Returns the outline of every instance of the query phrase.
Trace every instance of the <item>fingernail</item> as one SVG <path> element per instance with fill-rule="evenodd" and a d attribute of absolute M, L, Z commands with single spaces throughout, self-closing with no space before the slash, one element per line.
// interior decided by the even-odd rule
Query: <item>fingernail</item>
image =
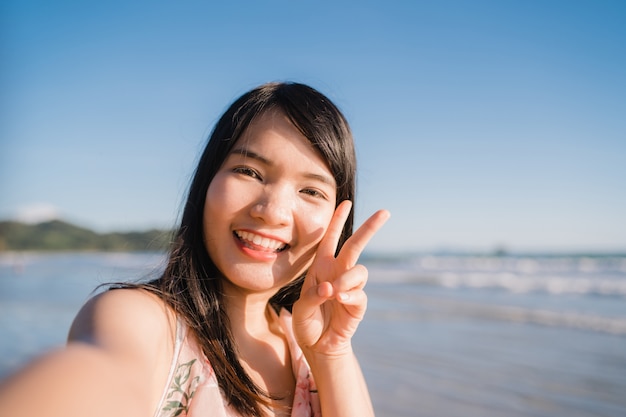
<path fill-rule="evenodd" d="M 342 292 L 338 294 L 338 296 L 340 301 L 345 302 L 349 300 L 350 299 L 350 295 L 348 293 Z"/>

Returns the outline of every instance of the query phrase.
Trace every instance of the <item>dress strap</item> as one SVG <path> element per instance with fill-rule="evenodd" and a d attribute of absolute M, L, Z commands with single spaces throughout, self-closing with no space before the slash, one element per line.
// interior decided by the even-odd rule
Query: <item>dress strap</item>
<path fill-rule="evenodd" d="M 173 356 L 170 364 L 170 368 L 165 386 L 165 387 L 169 387 L 174 376 L 177 366 L 180 353 L 187 331 L 186 327 L 181 318 L 177 316 L 176 325 L 176 332 L 175 336 Z M 158 416 L 168 393 L 167 390 L 164 390 L 154 413 L 154 417 Z"/>

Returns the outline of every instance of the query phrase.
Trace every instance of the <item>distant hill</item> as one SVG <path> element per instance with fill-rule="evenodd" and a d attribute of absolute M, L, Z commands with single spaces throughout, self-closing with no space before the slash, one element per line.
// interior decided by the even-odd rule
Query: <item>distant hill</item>
<path fill-rule="evenodd" d="M 60 220 L 53 220 L 37 224 L 27 224 L 14 221 L 0 221 L 0 251 L 161 251 L 167 248 L 171 235 L 171 231 L 159 230 L 155 229 L 141 232 L 118 232 L 101 234 Z"/>

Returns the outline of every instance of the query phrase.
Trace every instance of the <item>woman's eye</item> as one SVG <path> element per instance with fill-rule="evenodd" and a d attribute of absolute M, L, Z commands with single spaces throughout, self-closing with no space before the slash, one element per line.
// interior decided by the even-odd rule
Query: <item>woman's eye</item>
<path fill-rule="evenodd" d="M 305 189 L 301 190 L 301 192 L 307 195 L 309 195 L 313 197 L 321 198 L 325 199 L 326 198 L 324 194 L 317 190 L 313 189 Z"/>
<path fill-rule="evenodd" d="M 233 169 L 233 172 L 252 177 L 253 178 L 259 179 L 261 178 L 257 171 L 251 168 L 247 167 L 237 167 Z"/>

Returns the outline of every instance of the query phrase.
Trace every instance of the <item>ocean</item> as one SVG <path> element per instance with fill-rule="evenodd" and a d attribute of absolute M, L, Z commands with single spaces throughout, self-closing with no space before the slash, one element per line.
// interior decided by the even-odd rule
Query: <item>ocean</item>
<path fill-rule="evenodd" d="M 369 386 L 377 416 L 464 416 L 626 416 L 626 255 L 475 255 L 419 254 L 400 256 L 370 256 L 361 259 L 371 272 L 368 287 L 368 311 L 354 339 L 354 345 Z M 25 254 L 1 253 L 0 258 L 0 380 L 41 353 L 63 344 L 73 317 L 97 286 L 106 282 L 136 280 L 158 271 L 164 261 L 162 255 L 154 253 L 101 253 Z"/>

